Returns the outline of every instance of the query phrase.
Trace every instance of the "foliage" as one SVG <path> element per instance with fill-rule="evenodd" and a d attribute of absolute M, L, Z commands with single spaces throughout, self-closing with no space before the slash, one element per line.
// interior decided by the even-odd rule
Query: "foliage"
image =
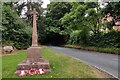
<path fill-rule="evenodd" d="M 108 4 L 104 10 L 104 14 L 108 14 L 108 13 L 112 14 L 113 17 L 119 16 L 120 14 L 120 6 L 119 8 L 120 4 L 120 0 L 119 2 L 110 2 L 106 3 Z"/>
<path fill-rule="evenodd" d="M 25 2 L 21 3 L 23 2 L 19 3 L 21 2 L 16 2 L 14 3 L 13 4 L 15 9 L 18 15 L 20 16 L 22 12 L 24 6 L 25 8 L 26 4 Z"/>
<path fill-rule="evenodd" d="M 100 24 L 99 19 L 101 16 L 100 17 L 101 10 L 98 3 L 92 2 L 87 3 L 86 1 L 86 3 L 82 2 L 84 3 L 80 2 L 82 3 L 75 2 L 77 3 L 72 3 L 72 7 L 69 13 L 66 13 L 60 20 L 63 26 L 68 28 L 66 29 L 68 30 L 66 30 L 69 35 L 70 33 L 69 43 L 79 44 L 86 45 L 89 43 L 89 36 L 90 36 L 89 32 L 91 31 L 95 34 L 99 32 Z M 79 33 L 75 34 L 73 33 L 77 31 L 82 31 Z"/>
<path fill-rule="evenodd" d="M 3 46 L 6 45 L 11 45 L 18 49 L 22 49 L 26 48 L 30 45 L 31 39 L 31 27 L 25 23 L 22 19 L 20 19 L 15 10 L 15 9 L 8 4 L 5 3 L 3 6 L 3 11 L 2 16 L 3 14 L 2 22 L 2 26 L 3 24 L 2 29 L 2 38 Z"/>
<path fill-rule="evenodd" d="M 112 3 L 110 3 L 103 8 L 100 7 L 100 3 L 96 2 L 83 2 L 77 3 L 79 2 L 66 3 L 67 4 L 65 8 L 63 12 L 63 9 L 65 4 L 65 3 L 63 3 L 55 2 L 57 3 L 50 3 L 50 5 L 48 7 L 46 17 L 46 34 L 49 36 L 45 36 L 48 38 L 44 38 L 49 40 L 45 42 L 55 43 L 56 40 L 59 40 L 60 43 L 62 41 L 58 38 L 60 38 L 57 34 L 57 37 L 55 35 L 56 33 L 59 34 L 61 34 L 62 31 L 62 35 L 67 35 L 67 37 L 64 37 L 62 38 L 66 40 L 68 44 L 90 45 L 98 47 L 98 46 L 100 47 L 104 46 L 105 47 L 119 47 L 119 42 L 116 42 L 116 38 L 118 38 L 119 35 L 120 34 L 116 33 L 111 33 L 113 32 L 108 33 L 100 32 L 100 30 L 102 26 L 101 20 L 100 20 L 105 14 L 108 10 Z M 111 29 L 111 25 L 112 27 L 114 22 L 110 22 L 105 24 L 105 25 L 109 26 L 109 29 Z M 113 3 L 115 4 L 114 7 L 112 5 L 114 11 L 116 10 L 115 6 L 118 6 L 118 3 Z M 116 37 L 112 40 L 113 41 L 112 44 L 109 40 L 110 38 L 110 41 L 112 36 Z M 64 12 L 68 7 L 68 9 L 69 11 Z M 118 13 L 118 9 L 115 13 L 117 14 Z M 61 4 L 63 7 L 59 7 Z M 118 35 L 114 36 L 116 34 L 118 34 Z M 70 9 L 69 6 L 69 4 L 70 5 Z M 56 37 L 57 39 L 55 39 Z M 50 37 L 51 36 L 53 37 Z M 101 38 L 103 39 L 100 39 Z"/>
<path fill-rule="evenodd" d="M 77 30 L 81 28 L 82 26 L 83 28 L 84 22 L 85 9 L 85 5 L 83 4 L 78 3 L 74 3 L 73 2 L 72 7 L 70 11 L 70 12 L 65 14 L 64 17 L 63 16 L 60 20 L 63 26 L 68 28 L 65 28 L 70 30 L 70 31 L 67 31 L 71 33 L 71 31 L 72 30 Z"/>
<path fill-rule="evenodd" d="M 41 31 L 43 32 L 41 36 L 40 35 L 41 41 L 41 43 L 44 44 L 48 44 L 59 45 L 63 44 L 68 40 L 66 40 L 68 36 L 67 37 L 67 32 L 65 32 L 65 28 L 67 27 L 63 27 L 59 20 L 60 18 L 64 16 L 64 14 L 70 11 L 71 5 L 70 3 L 60 3 L 52 2 L 52 3 L 48 5 L 48 7 L 46 11 L 45 20 L 45 25 L 43 30 Z"/>
<path fill-rule="evenodd" d="M 65 30 L 67 27 L 62 26 L 61 22 L 59 21 L 66 13 L 70 12 L 71 6 L 72 8 L 71 3 L 66 2 L 66 3 L 57 2 L 53 2 L 49 4 L 47 10 L 45 22 L 46 26 L 45 31 L 46 34 L 44 35 L 47 36 L 44 40 L 48 40 L 48 42 L 52 42 L 50 41 L 54 42 L 59 45 L 60 44 L 62 44 L 67 41 L 64 39 L 68 37 L 65 36 L 67 36 L 67 32 L 65 32 Z M 58 36 L 61 38 L 56 37 Z M 56 38 L 57 38 L 59 39 L 55 39 Z M 59 43 L 58 41 L 59 40 Z"/>
<path fill-rule="evenodd" d="M 89 34 L 87 30 L 89 29 L 86 29 L 86 27 L 82 30 L 74 30 L 70 35 L 69 39 L 68 44 L 73 44 L 74 45 L 75 44 L 88 45 L 89 41 L 89 36 L 91 36 L 87 34 Z"/>
<path fill-rule="evenodd" d="M 79 30 L 75 30 L 77 31 L 73 31 L 70 35 L 70 37 L 68 43 L 69 44 L 77 44 L 79 41 L 79 34 L 82 32 Z"/>
<path fill-rule="evenodd" d="M 115 27 L 115 22 L 118 21 L 120 21 L 120 6 L 119 8 L 120 4 L 120 0 L 119 2 L 107 2 L 108 6 L 107 4 L 106 6 L 103 10 L 103 14 L 106 15 L 109 13 L 111 17 L 112 15 L 113 19 L 111 22 L 107 22 L 106 24 L 109 29 L 111 30 L 114 25 Z"/>
<path fill-rule="evenodd" d="M 113 31 L 103 34 L 104 33 L 99 33 L 95 35 L 91 36 L 91 37 L 90 41 L 92 46 L 103 47 L 113 47 L 120 48 L 120 39 L 119 41 L 120 37 L 120 31 Z"/>

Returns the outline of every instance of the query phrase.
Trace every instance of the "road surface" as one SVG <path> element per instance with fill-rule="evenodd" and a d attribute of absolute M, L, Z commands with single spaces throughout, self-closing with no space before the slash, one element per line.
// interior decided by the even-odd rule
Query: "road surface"
<path fill-rule="evenodd" d="M 55 51 L 63 53 L 73 57 L 79 59 L 84 62 L 92 66 L 94 66 L 108 73 L 117 78 L 118 78 L 118 55 L 109 54 L 96 52 L 91 51 L 87 51 L 75 49 L 70 48 L 58 47 L 52 46 L 48 46 L 49 48 Z"/>

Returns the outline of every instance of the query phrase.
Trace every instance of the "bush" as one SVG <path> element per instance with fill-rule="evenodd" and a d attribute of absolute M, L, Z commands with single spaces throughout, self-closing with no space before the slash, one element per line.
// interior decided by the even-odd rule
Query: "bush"
<path fill-rule="evenodd" d="M 113 47 L 120 48 L 120 31 L 112 31 L 104 34 L 102 33 L 98 33 L 92 36 L 91 35 L 90 41 L 91 43 L 90 44 L 91 46 L 104 47 Z"/>
<path fill-rule="evenodd" d="M 81 32 L 81 30 L 77 30 L 73 31 L 70 35 L 68 43 L 71 44 L 75 44 L 79 43 L 79 35 Z"/>
<path fill-rule="evenodd" d="M 85 27 L 83 27 L 83 30 L 77 30 L 73 31 L 70 35 L 69 42 L 67 43 L 72 44 L 77 44 L 84 45 L 88 45 L 89 41 L 89 32 L 87 28 Z"/>
<path fill-rule="evenodd" d="M 29 46 L 31 43 L 31 39 L 32 27 L 28 26 L 22 19 L 20 19 L 17 13 L 14 9 L 15 8 L 12 8 L 9 4 L 5 4 L 4 2 L 3 6 L 2 21 L 2 28 L 0 29 L 2 32 L 2 42 L 4 46 L 6 45 L 10 45 L 18 49 L 24 49 L 28 47 L 29 47 Z"/>

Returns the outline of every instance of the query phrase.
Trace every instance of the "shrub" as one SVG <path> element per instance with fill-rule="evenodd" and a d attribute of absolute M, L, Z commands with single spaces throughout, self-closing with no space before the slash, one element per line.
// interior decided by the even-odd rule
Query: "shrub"
<path fill-rule="evenodd" d="M 90 45 L 100 47 L 113 47 L 120 48 L 120 31 L 111 31 L 109 32 L 104 34 L 100 33 L 94 34 L 96 35 L 91 36 L 90 41 L 91 42 Z"/>
<path fill-rule="evenodd" d="M 23 49 L 27 48 L 30 44 L 31 43 L 31 39 L 32 27 L 28 26 L 22 19 L 20 19 L 17 13 L 14 9 L 15 8 L 12 8 L 9 4 L 5 4 L 4 2 L 3 6 L 3 10 L 2 13 L 3 11 L 2 16 L 3 14 L 2 19 L 2 28 L 0 29 L 2 32 L 2 41 L 3 45 L 10 45 L 18 49 Z"/>

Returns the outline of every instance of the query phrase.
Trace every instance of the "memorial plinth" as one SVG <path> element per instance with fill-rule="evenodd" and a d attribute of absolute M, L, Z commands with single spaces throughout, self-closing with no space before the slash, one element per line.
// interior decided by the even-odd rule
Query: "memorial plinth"
<path fill-rule="evenodd" d="M 34 15 L 33 16 L 33 25 L 32 40 L 32 46 L 31 47 L 27 49 L 27 54 L 28 52 L 27 57 L 28 58 L 19 64 L 17 66 L 16 72 L 22 70 L 30 70 L 32 68 L 40 69 L 41 68 L 45 69 L 48 73 L 49 72 L 51 71 L 49 61 L 42 58 L 41 53 L 41 47 L 38 46 L 38 39 L 36 38 L 38 38 L 37 34 L 36 19 L 36 15 L 37 13 L 35 9 L 33 11 L 32 10 L 30 14 Z"/>

